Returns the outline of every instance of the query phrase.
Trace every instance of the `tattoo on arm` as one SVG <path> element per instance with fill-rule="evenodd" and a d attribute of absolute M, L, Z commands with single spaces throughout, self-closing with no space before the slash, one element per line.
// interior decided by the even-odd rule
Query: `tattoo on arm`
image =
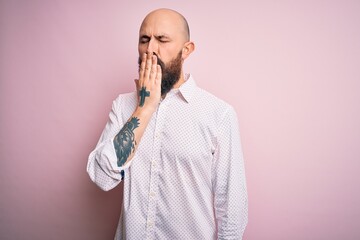
<path fill-rule="evenodd" d="M 145 98 L 150 96 L 150 91 L 146 91 L 146 87 L 142 87 L 140 91 L 139 90 L 140 101 L 139 105 L 141 108 L 144 104 L 145 100 Z"/>
<path fill-rule="evenodd" d="M 139 119 L 136 117 L 132 117 L 129 121 L 125 123 L 125 124 L 118 134 L 116 136 L 113 142 L 115 149 L 118 161 L 117 160 L 117 164 L 120 168 L 120 166 L 124 165 L 128 158 L 131 154 L 131 152 L 135 150 L 136 141 L 135 140 L 134 129 L 138 127 L 139 125 Z"/>

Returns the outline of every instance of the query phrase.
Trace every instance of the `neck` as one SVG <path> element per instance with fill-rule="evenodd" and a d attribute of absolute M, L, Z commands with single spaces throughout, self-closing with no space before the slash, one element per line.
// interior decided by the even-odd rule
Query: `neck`
<path fill-rule="evenodd" d="M 182 69 L 181 72 L 180 77 L 176 84 L 172 87 L 172 89 L 176 89 L 180 87 L 185 81 L 185 79 L 184 74 Z M 164 98 L 165 100 L 166 95 L 167 94 L 165 94 L 161 96 L 163 100 Z"/>
<path fill-rule="evenodd" d="M 185 81 L 185 79 L 184 74 L 182 69 L 181 72 L 179 80 L 177 82 L 173 87 L 173 89 L 179 88 Z"/>

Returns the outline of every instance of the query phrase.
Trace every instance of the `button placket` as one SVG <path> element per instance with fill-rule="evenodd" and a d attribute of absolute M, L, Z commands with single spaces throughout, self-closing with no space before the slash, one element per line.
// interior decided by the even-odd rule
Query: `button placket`
<path fill-rule="evenodd" d="M 158 160 L 160 157 L 160 145 L 161 140 L 160 137 L 160 133 L 162 128 L 164 115 L 163 112 L 165 109 L 165 105 L 163 100 L 159 105 L 156 114 L 155 124 L 154 137 L 152 156 L 152 159 L 150 163 L 150 180 L 148 196 L 148 201 L 147 224 L 147 231 L 146 236 L 147 234 L 147 239 L 153 239 L 154 237 L 155 226 L 156 216 L 156 210 L 157 194 L 156 194 L 158 186 L 158 172 L 159 174 L 158 165 L 159 167 Z"/>

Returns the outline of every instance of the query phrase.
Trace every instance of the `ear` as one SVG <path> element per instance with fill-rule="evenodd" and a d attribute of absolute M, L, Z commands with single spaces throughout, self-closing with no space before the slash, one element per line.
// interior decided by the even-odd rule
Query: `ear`
<path fill-rule="evenodd" d="M 182 59 L 185 60 L 195 49 L 195 44 L 193 42 L 189 41 L 185 43 L 182 50 Z"/>

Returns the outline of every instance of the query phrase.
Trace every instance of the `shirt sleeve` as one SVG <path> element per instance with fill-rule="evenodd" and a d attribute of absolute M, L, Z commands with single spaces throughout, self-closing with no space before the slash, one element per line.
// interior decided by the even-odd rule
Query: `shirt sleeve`
<path fill-rule="evenodd" d="M 113 142 L 114 137 L 116 136 L 124 124 L 120 114 L 121 114 L 120 107 L 121 101 L 121 97 L 119 97 L 113 102 L 111 111 L 109 115 L 109 119 L 94 150 L 90 154 L 88 158 L 87 171 L 92 181 L 103 190 L 107 191 L 112 189 L 120 183 L 124 174 L 125 169 L 129 168 L 130 162 L 123 166 L 119 167 L 117 165 L 117 158 Z"/>
<path fill-rule="evenodd" d="M 248 221 L 248 202 L 246 184 L 244 162 L 236 114 L 233 108 L 231 107 L 224 116 L 216 139 L 216 145 L 213 162 L 212 173 L 212 180 L 214 196 L 215 214 L 217 225 L 218 239 L 224 239 L 228 240 L 232 239 L 241 240 Z"/>

